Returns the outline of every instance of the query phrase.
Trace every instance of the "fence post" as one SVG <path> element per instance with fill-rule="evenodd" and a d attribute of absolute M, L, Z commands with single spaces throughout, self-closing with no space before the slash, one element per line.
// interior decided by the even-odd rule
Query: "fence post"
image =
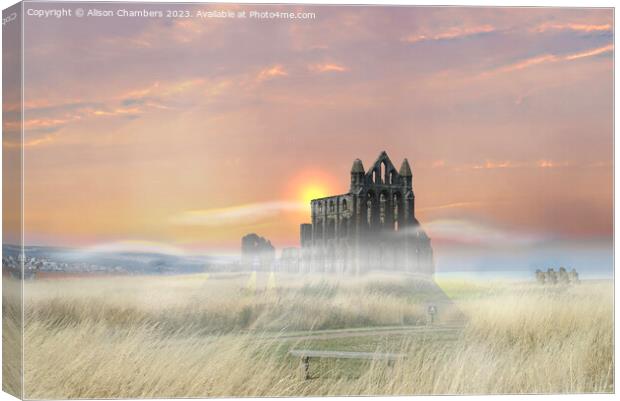
<path fill-rule="evenodd" d="M 309 379 L 309 362 L 310 358 L 307 356 L 302 356 L 300 365 L 299 370 L 301 380 L 305 380 Z"/>

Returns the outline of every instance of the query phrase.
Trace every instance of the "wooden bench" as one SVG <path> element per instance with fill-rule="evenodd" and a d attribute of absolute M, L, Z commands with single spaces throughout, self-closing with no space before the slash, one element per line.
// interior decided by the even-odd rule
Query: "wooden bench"
<path fill-rule="evenodd" d="M 401 360 L 406 359 L 406 354 L 382 353 L 360 352 L 334 351 L 302 350 L 290 350 L 288 354 L 301 358 L 300 371 L 300 377 L 304 380 L 309 379 L 309 364 L 311 358 L 323 358 L 346 359 L 380 360 L 385 360 L 390 368 L 396 360 Z"/>

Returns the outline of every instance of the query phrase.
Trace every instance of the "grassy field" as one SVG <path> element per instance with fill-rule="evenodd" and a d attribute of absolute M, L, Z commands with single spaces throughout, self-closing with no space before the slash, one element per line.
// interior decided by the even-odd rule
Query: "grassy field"
<path fill-rule="evenodd" d="M 533 284 L 444 281 L 439 283 L 454 305 L 431 282 L 404 277 L 377 275 L 343 280 L 281 275 L 207 274 L 203 275 L 159 277 L 126 277 L 26 282 L 25 289 L 26 306 L 25 349 L 25 395 L 29 398 L 193 397 L 232 396 L 540 393 L 613 392 L 613 285 L 612 281 L 587 282 L 571 287 L 543 287 Z M 299 361 L 287 355 L 289 349 L 398 352 L 407 354 L 407 358 L 390 368 L 381 362 L 326 360 L 310 364 L 311 380 L 299 380 L 297 369 Z M 435 328 L 464 322 L 462 329 L 441 331 L 425 327 L 427 302 L 438 304 L 440 322 Z"/>

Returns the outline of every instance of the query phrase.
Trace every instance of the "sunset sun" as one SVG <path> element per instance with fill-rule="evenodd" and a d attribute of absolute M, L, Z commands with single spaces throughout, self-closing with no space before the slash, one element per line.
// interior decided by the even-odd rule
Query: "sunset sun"
<path fill-rule="evenodd" d="M 303 185 L 300 190 L 299 193 L 300 200 L 305 204 L 310 204 L 311 200 L 324 197 L 329 195 L 329 191 L 326 185 L 322 183 L 318 182 L 311 182 Z"/>
<path fill-rule="evenodd" d="M 319 170 L 312 169 L 303 171 L 295 175 L 292 179 L 288 191 L 288 199 L 291 199 L 309 206 L 311 200 L 333 195 L 338 191 L 336 181 L 331 175 Z"/>

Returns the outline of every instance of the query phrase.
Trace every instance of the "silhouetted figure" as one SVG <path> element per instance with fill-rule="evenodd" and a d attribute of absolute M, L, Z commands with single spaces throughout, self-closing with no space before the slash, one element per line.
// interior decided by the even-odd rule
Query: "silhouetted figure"
<path fill-rule="evenodd" d="M 554 270 L 553 268 L 549 268 L 546 273 L 546 282 L 553 285 L 557 284 L 558 278 L 557 279 L 557 274 Z"/>

